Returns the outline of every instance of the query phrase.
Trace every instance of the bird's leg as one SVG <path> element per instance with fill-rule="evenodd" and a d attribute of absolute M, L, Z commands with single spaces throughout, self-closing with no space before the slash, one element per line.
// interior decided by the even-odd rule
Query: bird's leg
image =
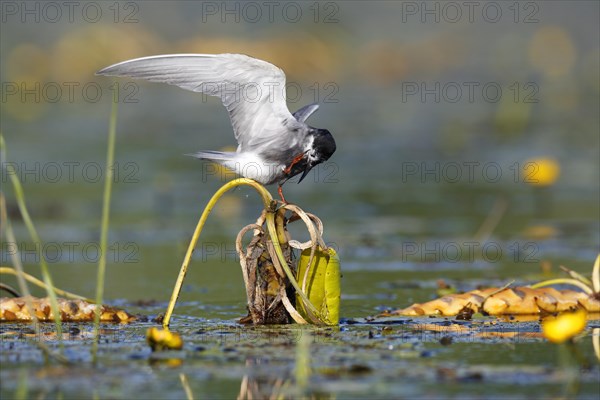
<path fill-rule="evenodd" d="M 283 171 L 286 175 L 290 173 L 292 169 L 293 166 L 299 162 L 304 158 L 305 153 L 301 153 L 294 157 L 294 158 L 288 167 L 286 167 Z"/>
<path fill-rule="evenodd" d="M 298 163 L 304 158 L 305 154 L 306 153 L 301 153 L 297 155 L 296 155 L 291 162 L 290 165 L 283 169 L 283 173 L 286 175 L 289 175 L 294 165 Z M 282 184 L 289 179 L 289 177 L 279 183 L 278 189 L 278 193 L 282 200 L 284 204 L 288 204 L 287 203 L 283 194 L 282 188 Z"/>
<path fill-rule="evenodd" d="M 281 198 L 283 203 L 286 204 L 287 204 L 287 200 L 286 202 L 284 195 L 283 196 L 282 186 L 281 183 L 278 187 L 278 193 Z"/>

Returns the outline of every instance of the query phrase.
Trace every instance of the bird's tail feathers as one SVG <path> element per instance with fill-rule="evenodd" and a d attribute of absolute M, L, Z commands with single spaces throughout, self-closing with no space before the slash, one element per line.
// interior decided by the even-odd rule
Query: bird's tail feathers
<path fill-rule="evenodd" d="M 230 152 L 208 151 L 200 151 L 200 152 L 185 154 L 187 156 L 218 162 L 229 161 L 234 160 L 239 153 L 234 152 Z"/>

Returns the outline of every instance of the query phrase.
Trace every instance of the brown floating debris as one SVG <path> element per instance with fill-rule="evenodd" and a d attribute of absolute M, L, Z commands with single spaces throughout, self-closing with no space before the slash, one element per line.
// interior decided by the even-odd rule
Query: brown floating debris
<path fill-rule="evenodd" d="M 58 304 L 62 322 L 92 322 L 94 319 L 94 314 L 96 305 L 82 300 L 77 300 L 58 298 Z M 5 322 L 28 322 L 32 321 L 32 317 L 26 304 L 28 299 L 25 297 L 9 298 L 3 297 L 0 300 L 0 321 Z M 132 315 L 122 310 L 104 305 L 101 305 L 100 322 L 128 323 L 137 319 Z M 29 297 L 35 314 L 39 321 L 44 322 L 53 322 L 54 318 L 48 297 L 44 298 Z"/>
<path fill-rule="evenodd" d="M 538 288 L 534 289 L 529 287 L 504 288 L 506 289 L 490 288 L 459 294 L 452 294 L 424 303 L 416 303 L 406 308 L 384 313 L 380 316 L 393 315 L 400 315 L 415 316 L 430 315 L 453 316 L 465 311 L 465 308 L 469 308 L 476 312 L 480 312 L 492 315 L 503 315 L 512 314 L 521 315 L 560 312 L 580 308 L 584 309 L 589 313 L 600 313 L 600 301 L 592 295 L 572 290 L 559 290 L 549 287 Z"/>

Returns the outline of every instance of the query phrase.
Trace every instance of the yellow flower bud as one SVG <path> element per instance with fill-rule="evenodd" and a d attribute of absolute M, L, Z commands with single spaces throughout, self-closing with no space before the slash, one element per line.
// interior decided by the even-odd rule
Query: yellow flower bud
<path fill-rule="evenodd" d="M 568 312 L 562 313 L 556 317 L 551 317 L 547 318 L 542 321 L 542 330 L 545 337 L 550 341 L 554 343 L 561 343 L 573 337 L 583 331 L 585 327 L 587 314 L 582 308 L 574 312 Z"/>
<path fill-rule="evenodd" d="M 183 342 L 179 334 L 174 332 L 171 332 L 167 329 L 161 329 L 154 327 L 147 329 L 146 335 L 146 339 L 153 351 L 172 350 L 180 350 L 183 346 Z"/>

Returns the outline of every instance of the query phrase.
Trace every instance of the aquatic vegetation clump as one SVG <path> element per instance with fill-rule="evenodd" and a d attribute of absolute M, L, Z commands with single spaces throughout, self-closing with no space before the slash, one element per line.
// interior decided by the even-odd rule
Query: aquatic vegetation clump
<path fill-rule="evenodd" d="M 294 293 L 294 286 L 288 278 L 265 227 L 266 211 L 261 214 L 256 223 L 242 228 L 236 240 L 236 248 L 239 256 L 247 294 L 249 315 L 241 321 L 257 324 L 277 324 L 295 322 L 302 324 L 309 322 L 316 324 L 337 325 L 339 321 L 340 277 L 339 260 L 335 251 L 327 247 L 322 239 L 323 225 L 320 219 L 314 215 L 305 212 L 296 205 L 284 204 L 279 207 L 275 217 L 277 236 L 285 261 L 302 292 L 311 304 L 307 306 L 300 292 Z M 311 239 L 303 244 L 291 238 L 286 226 L 301 219 L 306 225 Z M 253 237 L 244 250 L 242 243 L 243 238 L 250 230 L 254 231 Z M 296 264 L 293 249 L 302 251 Z"/>
<path fill-rule="evenodd" d="M 163 322 L 163 327 L 168 328 L 175 304 L 179 295 L 193 252 L 208 216 L 221 196 L 232 188 L 244 185 L 254 188 L 262 198 L 264 209 L 256 224 L 243 227 L 237 239 L 237 249 L 241 259 L 241 264 L 248 300 L 249 318 L 243 320 L 257 324 L 287 323 L 291 320 L 299 324 L 337 325 L 339 321 L 340 279 L 339 260 L 334 250 L 326 246 L 322 237 L 323 225 L 317 217 L 305 212 L 296 205 L 277 202 L 262 185 L 252 179 L 240 178 L 224 184 L 212 197 L 205 208 L 199 220 L 184 258 Z M 306 225 L 312 239 L 304 244 L 290 238 L 286 228 L 286 224 L 300 218 Z M 291 248 L 311 251 L 301 257 L 302 287 L 299 282 L 298 268 L 294 265 Z M 255 231 L 253 239 L 244 251 L 241 242 L 243 237 L 250 229 Z M 286 211 L 293 213 L 290 217 L 286 217 Z"/>
<path fill-rule="evenodd" d="M 556 313 L 581 309 L 591 313 L 600 313 L 600 254 L 594 263 L 591 280 L 567 268 L 561 267 L 571 277 L 547 280 L 525 287 L 511 287 L 479 289 L 464 293 L 450 294 L 422 304 L 416 303 L 406 308 L 384 313 L 380 316 L 393 315 L 403 315 L 412 316 L 431 315 L 454 316 L 468 309 L 473 312 L 479 312 L 490 315 L 523 315 Z M 581 289 L 581 291 L 565 290 L 557 290 L 547 286 L 552 285 L 570 285 Z"/>

